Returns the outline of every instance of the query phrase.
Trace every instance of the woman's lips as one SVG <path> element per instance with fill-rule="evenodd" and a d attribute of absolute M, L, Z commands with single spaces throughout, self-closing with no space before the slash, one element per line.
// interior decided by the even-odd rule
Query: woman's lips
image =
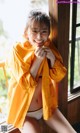
<path fill-rule="evenodd" d="M 39 42 L 35 41 L 38 46 L 42 46 L 43 45 L 43 41 L 41 41 Z"/>

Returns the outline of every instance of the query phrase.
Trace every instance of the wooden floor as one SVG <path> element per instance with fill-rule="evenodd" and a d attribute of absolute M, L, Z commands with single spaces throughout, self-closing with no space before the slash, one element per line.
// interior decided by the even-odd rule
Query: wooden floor
<path fill-rule="evenodd" d="M 43 131 L 40 133 L 57 133 L 55 132 L 48 127 L 44 122 L 42 119 L 39 121 L 41 127 L 41 131 Z M 18 129 L 14 129 L 16 130 L 10 131 L 7 133 L 21 133 Z"/>
<path fill-rule="evenodd" d="M 57 133 L 55 132 L 48 127 L 44 122 L 43 120 L 40 120 L 40 124 L 42 129 L 42 133 Z M 80 133 L 80 123 L 77 123 L 73 125 L 73 127 L 77 133 Z M 21 132 L 17 129 L 11 132 L 8 133 L 19 133 Z"/>
<path fill-rule="evenodd" d="M 52 129 L 47 126 L 43 120 L 42 118 L 40 121 L 39 119 L 40 127 L 41 125 L 41 130 L 42 132 L 40 133 L 56 133 L 56 132 L 52 130 Z M 22 133 L 19 131 L 20 130 L 13 127 L 13 126 L 9 124 L 8 126 L 7 124 L 8 129 L 7 133 Z M 80 133 L 80 123 L 77 123 L 73 125 L 73 127 L 75 130 L 76 131 L 78 132 L 76 133 Z M 6 124 L 6 122 L 2 122 L 4 123 L 0 123 L 0 126 L 3 126 L 1 125 L 5 126 Z M 4 133 L 2 132 L 0 131 L 0 133 Z"/>

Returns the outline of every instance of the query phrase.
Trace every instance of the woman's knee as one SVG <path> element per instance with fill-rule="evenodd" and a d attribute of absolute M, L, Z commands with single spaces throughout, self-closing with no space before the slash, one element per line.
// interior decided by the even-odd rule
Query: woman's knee
<path fill-rule="evenodd" d="M 23 126 L 22 129 L 18 129 L 22 132 L 20 133 L 41 133 L 41 129 L 39 124 L 37 120 L 33 118 L 28 117 L 25 121 Z"/>

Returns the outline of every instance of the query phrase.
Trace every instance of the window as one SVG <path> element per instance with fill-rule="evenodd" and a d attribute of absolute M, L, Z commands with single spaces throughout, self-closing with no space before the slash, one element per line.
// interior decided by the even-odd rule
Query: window
<path fill-rule="evenodd" d="M 68 78 L 68 82 L 70 90 L 71 93 L 75 92 L 79 90 L 80 90 L 80 12 L 79 14 L 80 10 L 79 12 L 80 6 L 80 4 L 72 4 L 70 8 L 70 33 L 69 48 L 69 69 L 68 76 L 69 74 Z"/>
<path fill-rule="evenodd" d="M 4 73 L 3 68 L 1 64 L 4 63 L 5 63 L 6 57 L 10 56 L 9 55 L 9 53 L 14 43 L 14 42 L 19 40 L 19 42 L 21 38 L 23 33 L 24 27 L 26 23 L 26 20 L 28 12 L 32 9 L 38 9 L 42 10 L 47 13 L 48 13 L 48 0 L 30 0 L 26 2 L 26 0 L 0 0 L 0 67 L 1 65 L 0 70 L 0 122 L 1 122 L 5 119 L 7 112 L 7 95 L 8 87 L 6 85 L 6 79 Z M 6 68 L 6 73 L 8 80 L 9 83 L 10 76 L 9 71 L 7 66 Z"/>

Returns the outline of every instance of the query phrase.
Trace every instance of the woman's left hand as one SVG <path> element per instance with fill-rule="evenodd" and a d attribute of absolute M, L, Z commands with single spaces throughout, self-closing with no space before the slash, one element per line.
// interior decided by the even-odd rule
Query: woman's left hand
<path fill-rule="evenodd" d="M 51 63 L 51 67 L 53 67 L 55 60 L 55 56 L 52 52 L 51 49 L 47 48 L 45 48 L 46 56 L 50 61 Z"/>

